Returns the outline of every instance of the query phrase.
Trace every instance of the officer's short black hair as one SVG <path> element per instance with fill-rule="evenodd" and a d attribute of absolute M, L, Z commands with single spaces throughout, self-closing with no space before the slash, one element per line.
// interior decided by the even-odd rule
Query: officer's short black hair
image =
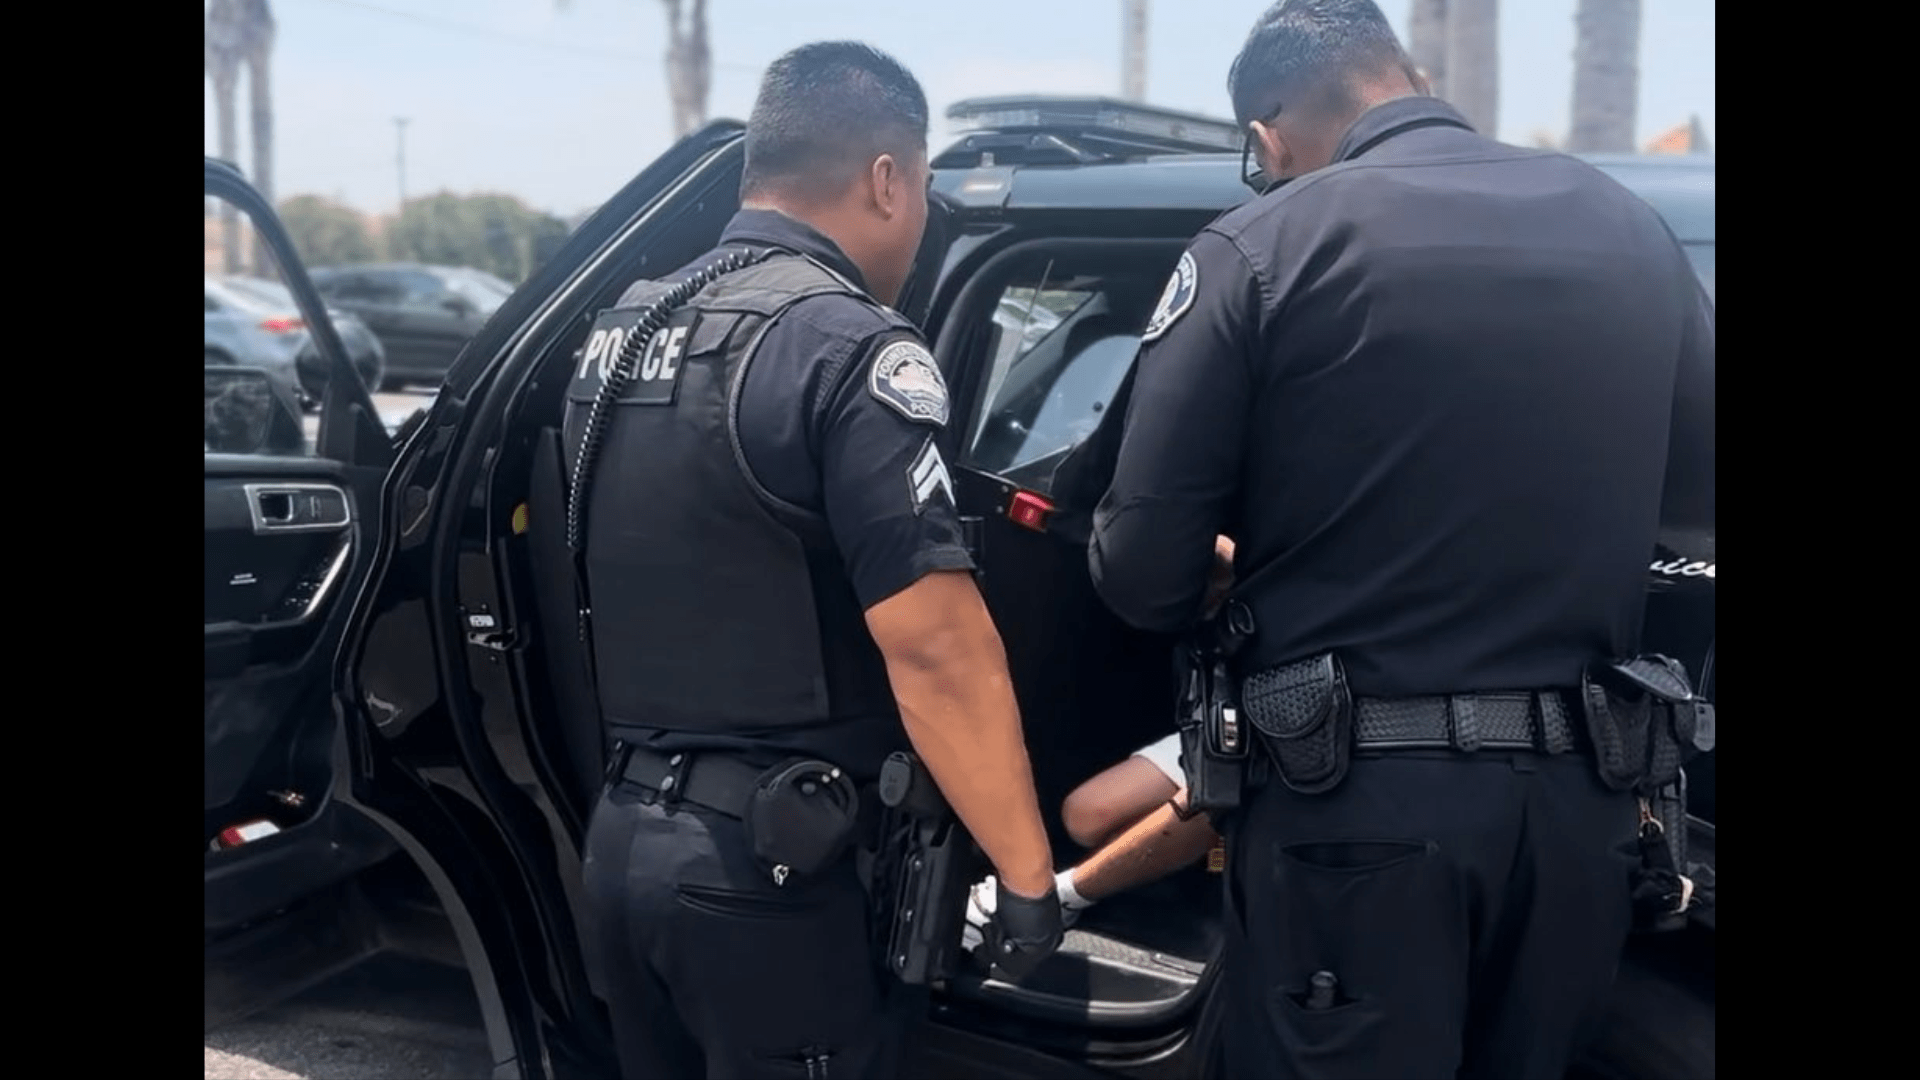
<path fill-rule="evenodd" d="M 1269 118 L 1277 108 L 1343 111 L 1354 106 L 1352 78 L 1412 67 L 1386 16 L 1373 0 L 1280 0 L 1260 16 L 1229 71 L 1228 88 L 1238 125 Z"/>
<path fill-rule="evenodd" d="M 779 192 L 819 197 L 832 195 L 882 153 L 905 159 L 914 151 L 925 151 L 928 129 L 928 105 L 920 84 L 896 59 L 864 43 L 842 41 L 809 44 L 790 51 L 769 65 L 747 125 L 743 196 Z"/>

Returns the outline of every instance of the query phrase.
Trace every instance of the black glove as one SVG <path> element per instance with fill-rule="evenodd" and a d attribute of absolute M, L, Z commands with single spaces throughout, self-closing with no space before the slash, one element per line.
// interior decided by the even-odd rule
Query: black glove
<path fill-rule="evenodd" d="M 1031 900 L 1008 891 L 1003 880 L 996 883 L 995 911 L 983 930 L 983 942 L 974 954 L 983 964 L 1009 981 L 1017 982 L 1029 975 L 1058 948 L 1064 935 L 1061 905 L 1056 888 L 1051 885 L 1043 896 Z"/>

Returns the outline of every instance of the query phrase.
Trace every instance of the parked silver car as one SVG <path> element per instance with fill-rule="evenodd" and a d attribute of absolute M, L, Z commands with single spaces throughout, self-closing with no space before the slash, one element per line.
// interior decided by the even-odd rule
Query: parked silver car
<path fill-rule="evenodd" d="M 289 290 L 280 281 L 239 275 L 219 277 L 208 275 L 206 279 L 206 363 L 210 365 L 236 364 L 262 368 L 293 391 L 305 409 L 317 408 L 324 385 L 324 367 Z M 361 378 L 370 389 L 378 388 L 385 373 L 384 347 L 360 319 L 347 312 L 329 308 L 330 317 Z"/>

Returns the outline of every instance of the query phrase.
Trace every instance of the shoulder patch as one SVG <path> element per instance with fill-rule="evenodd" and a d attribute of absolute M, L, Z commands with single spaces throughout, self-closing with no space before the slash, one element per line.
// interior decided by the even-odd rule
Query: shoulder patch
<path fill-rule="evenodd" d="M 933 437 L 929 434 L 921 450 L 906 469 L 910 497 L 916 516 L 923 514 L 936 494 L 945 491 L 949 506 L 954 504 L 954 496 L 950 475 Z"/>
<path fill-rule="evenodd" d="M 885 346 L 872 361 L 869 379 L 869 391 L 873 397 L 892 408 L 910 421 L 944 427 L 948 419 L 948 395 L 944 380 L 930 352 L 915 340 L 900 340 Z"/>
<path fill-rule="evenodd" d="M 1142 343 L 1154 341 L 1191 308 L 1197 289 L 1197 265 L 1190 250 L 1182 255 L 1142 335 Z"/>

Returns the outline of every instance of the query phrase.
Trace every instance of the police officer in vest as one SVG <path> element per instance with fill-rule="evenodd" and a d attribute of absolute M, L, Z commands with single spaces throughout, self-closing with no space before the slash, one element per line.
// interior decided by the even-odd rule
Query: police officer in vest
<path fill-rule="evenodd" d="M 883 760 L 910 745 L 995 869 L 1001 887 L 991 945 L 1004 973 L 1017 978 L 1058 946 L 1062 931 L 1052 864 L 1002 647 L 974 579 L 941 449 L 950 406 L 940 371 L 914 326 L 890 308 L 906 282 L 929 214 L 928 105 L 916 80 L 892 58 L 856 42 L 799 47 L 769 67 L 748 123 L 742 206 L 713 252 L 662 278 L 635 283 L 599 324 L 626 330 L 620 365 L 586 364 L 569 390 L 566 447 L 577 468 L 575 498 L 584 508 L 584 578 L 599 704 L 615 753 L 587 837 L 583 920 L 596 988 L 609 1004 L 623 1077 L 898 1077 L 904 1027 L 924 1005 L 884 972 L 875 949 L 860 862 Z"/>
<path fill-rule="evenodd" d="M 1672 777 L 1675 747 L 1641 773 L 1620 749 L 1623 729 L 1666 738 L 1645 716 L 1694 717 L 1684 673 L 1637 654 L 1649 563 L 1659 528 L 1712 525 L 1714 314 L 1675 238 L 1648 204 L 1577 158 L 1496 143 L 1430 95 L 1372 0 L 1283 0 L 1260 17 L 1230 70 L 1231 106 L 1248 135 L 1249 182 L 1264 194 L 1217 219 L 1190 244 L 1146 330 L 1110 486 L 1096 510 L 1089 560 L 1103 598 L 1141 628 L 1172 632 L 1194 625 L 1218 533 L 1235 541 L 1226 630 L 1250 750 L 1237 810 L 1225 816 L 1229 908 L 1223 1060 L 1228 1075 L 1266 1078 L 1561 1077 L 1602 1005 L 1634 917 L 1633 885 L 1661 874 L 1659 844 L 1635 845 L 1641 794 Z"/>

